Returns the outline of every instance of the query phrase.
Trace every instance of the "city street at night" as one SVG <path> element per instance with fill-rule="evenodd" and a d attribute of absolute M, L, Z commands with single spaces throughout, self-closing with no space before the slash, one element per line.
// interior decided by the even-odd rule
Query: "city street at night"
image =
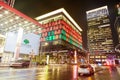
<path fill-rule="evenodd" d="M 108 68 L 107 67 L 99 70 L 95 71 L 94 75 L 88 76 L 79 76 L 77 73 L 77 65 L 73 65 L 61 64 L 56 64 L 52 65 L 49 65 L 43 66 L 32 68 L 10 68 L 8 67 L 0 68 L 0 80 L 120 80 L 120 76 L 119 78 L 120 75 L 117 70 L 114 70 L 112 71 Z"/>
<path fill-rule="evenodd" d="M 0 0 L 0 80 L 120 80 L 120 0 L 78 0 L 72 1 L 74 0 L 28 0 Z"/>

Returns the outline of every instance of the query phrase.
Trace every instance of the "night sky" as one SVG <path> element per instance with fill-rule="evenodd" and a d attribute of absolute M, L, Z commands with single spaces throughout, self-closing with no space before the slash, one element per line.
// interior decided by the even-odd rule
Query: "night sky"
<path fill-rule="evenodd" d="M 87 29 L 86 13 L 87 10 L 89 10 L 97 8 L 103 6 L 108 5 L 108 8 L 110 12 L 111 19 L 112 25 L 114 22 L 116 14 L 114 13 L 115 11 L 115 4 L 119 3 L 120 1 L 120 0 L 16 0 L 15 5 L 14 3 L 14 8 L 15 8 L 28 16 L 32 18 L 35 18 L 36 17 L 47 13 L 58 9 L 61 8 L 65 8 L 65 9 L 71 16 L 79 25 L 83 30 L 82 34 L 83 40 L 83 46 L 86 50 L 87 46 L 86 42 L 87 43 L 86 33 Z M 115 37 L 115 34 L 114 35 Z"/>

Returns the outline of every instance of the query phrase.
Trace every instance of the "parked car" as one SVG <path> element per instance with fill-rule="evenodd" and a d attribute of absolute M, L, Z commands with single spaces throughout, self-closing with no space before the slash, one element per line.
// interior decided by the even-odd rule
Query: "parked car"
<path fill-rule="evenodd" d="M 81 75 L 89 75 L 94 74 L 94 70 L 92 66 L 88 64 L 83 64 L 79 66 L 78 69 L 78 74 Z"/>
<path fill-rule="evenodd" d="M 30 61 L 31 60 L 25 60 L 21 59 L 21 60 L 12 61 L 10 64 L 10 67 L 14 67 L 18 68 L 19 67 L 20 68 L 25 67 L 29 67 Z"/>

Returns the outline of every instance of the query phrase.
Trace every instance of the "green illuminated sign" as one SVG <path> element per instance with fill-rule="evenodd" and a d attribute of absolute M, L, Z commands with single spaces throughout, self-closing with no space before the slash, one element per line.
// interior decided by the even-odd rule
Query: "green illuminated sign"
<path fill-rule="evenodd" d="M 29 40 L 27 39 L 25 39 L 24 42 L 24 44 L 29 44 Z"/>

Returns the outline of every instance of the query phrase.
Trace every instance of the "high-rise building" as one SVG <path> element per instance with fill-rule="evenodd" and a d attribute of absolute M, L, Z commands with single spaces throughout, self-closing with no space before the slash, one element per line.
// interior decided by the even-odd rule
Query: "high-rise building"
<path fill-rule="evenodd" d="M 80 27 L 72 18 L 67 12 L 65 9 L 61 8 L 61 9 L 56 10 L 52 12 L 46 14 L 38 17 L 36 18 L 45 28 L 42 29 L 40 41 L 41 41 L 41 46 L 40 50 L 42 53 L 49 54 L 57 55 L 58 53 L 63 55 L 63 54 L 65 55 L 74 53 L 74 52 L 76 49 L 78 54 L 82 49 L 82 38 L 81 33 L 82 29 Z"/>
<path fill-rule="evenodd" d="M 117 37 L 118 41 L 116 46 L 115 49 L 116 53 L 119 53 L 116 55 L 116 59 L 120 62 L 120 53 L 119 55 L 120 51 L 120 3 L 116 5 L 117 13 L 116 19 L 114 25 L 114 26 L 117 32 Z M 120 64 L 120 63 L 119 62 L 119 64 Z"/>
<path fill-rule="evenodd" d="M 116 29 L 118 34 L 118 40 L 120 45 L 120 3 L 116 5 L 117 10 L 117 14 L 116 19 L 114 25 Z"/>
<path fill-rule="evenodd" d="M 91 10 L 87 11 L 86 14 L 87 16 L 88 30 L 87 32 L 88 44 L 89 51 L 91 55 L 96 55 L 98 56 L 94 56 L 97 58 L 93 61 L 98 62 L 102 62 L 102 61 L 104 62 L 107 57 L 105 54 L 109 54 L 114 53 L 114 48 L 112 36 L 111 26 L 109 17 L 109 13 L 108 8 L 107 6 L 105 6 Z M 102 58 L 101 60 L 102 56 L 104 56 L 103 61 Z"/>
<path fill-rule="evenodd" d="M 0 0 L 1 1 L 7 4 L 12 7 L 14 6 L 14 4 L 15 0 Z"/>

